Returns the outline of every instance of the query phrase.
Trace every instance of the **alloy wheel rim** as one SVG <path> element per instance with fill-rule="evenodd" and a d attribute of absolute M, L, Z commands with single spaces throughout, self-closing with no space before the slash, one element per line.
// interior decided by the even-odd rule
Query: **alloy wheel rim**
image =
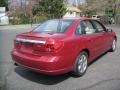
<path fill-rule="evenodd" d="M 79 57 L 78 66 L 78 70 L 80 73 L 84 73 L 86 71 L 87 67 L 87 59 L 86 55 L 83 55 Z"/>
<path fill-rule="evenodd" d="M 116 48 L 116 41 L 114 39 L 113 42 L 112 47 L 114 51 Z"/>

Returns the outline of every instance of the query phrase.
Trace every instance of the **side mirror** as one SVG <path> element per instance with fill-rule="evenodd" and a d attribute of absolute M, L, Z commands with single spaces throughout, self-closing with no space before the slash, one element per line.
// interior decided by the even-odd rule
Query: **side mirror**
<path fill-rule="evenodd" d="M 108 32 L 112 32 L 114 31 L 110 28 L 108 29 L 107 27 L 106 31 Z"/>

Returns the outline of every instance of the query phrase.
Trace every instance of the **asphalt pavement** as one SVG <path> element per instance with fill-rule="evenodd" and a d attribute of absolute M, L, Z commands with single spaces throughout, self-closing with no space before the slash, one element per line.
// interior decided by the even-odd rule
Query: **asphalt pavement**
<path fill-rule="evenodd" d="M 31 27 L 32 26 L 27 26 L 21 25 L 23 26 L 0 26 L 0 90 L 120 90 L 120 27 L 117 25 L 108 26 L 106 27 L 113 28 L 117 35 L 118 39 L 117 46 L 117 50 L 114 52 L 108 52 L 103 55 L 90 65 L 89 66 L 87 71 L 85 75 L 81 77 L 75 77 L 73 76 L 69 73 L 63 75 L 55 76 L 51 76 L 45 75 L 38 73 L 33 72 L 29 70 L 19 67 L 14 66 L 10 55 L 10 51 L 12 50 L 13 46 L 13 39 L 14 39 L 16 34 L 29 31 Z"/>

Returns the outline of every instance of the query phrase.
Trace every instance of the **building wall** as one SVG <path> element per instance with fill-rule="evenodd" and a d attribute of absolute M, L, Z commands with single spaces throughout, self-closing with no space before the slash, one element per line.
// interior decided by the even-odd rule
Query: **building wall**
<path fill-rule="evenodd" d="M 0 25 L 4 25 L 9 24 L 9 19 L 7 15 L 6 17 L 6 14 L 5 7 L 0 7 Z"/>
<path fill-rule="evenodd" d="M 68 12 L 62 17 L 65 18 L 76 17 L 80 17 L 80 13 L 74 12 Z"/>
<path fill-rule="evenodd" d="M 73 6 L 74 5 L 78 6 L 82 4 L 86 3 L 86 0 L 63 0 L 68 3 L 66 3 L 67 5 L 65 6 Z"/>

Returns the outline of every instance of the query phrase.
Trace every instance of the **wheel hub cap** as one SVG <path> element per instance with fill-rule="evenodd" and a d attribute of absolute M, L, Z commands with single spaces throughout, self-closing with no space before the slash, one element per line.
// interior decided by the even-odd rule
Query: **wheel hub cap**
<path fill-rule="evenodd" d="M 79 57 L 78 65 L 78 69 L 80 73 L 86 72 L 85 71 L 87 67 L 87 57 L 84 55 L 83 55 Z"/>
<path fill-rule="evenodd" d="M 113 44 L 112 47 L 114 51 L 116 47 L 116 42 L 117 41 L 113 40 Z"/>

